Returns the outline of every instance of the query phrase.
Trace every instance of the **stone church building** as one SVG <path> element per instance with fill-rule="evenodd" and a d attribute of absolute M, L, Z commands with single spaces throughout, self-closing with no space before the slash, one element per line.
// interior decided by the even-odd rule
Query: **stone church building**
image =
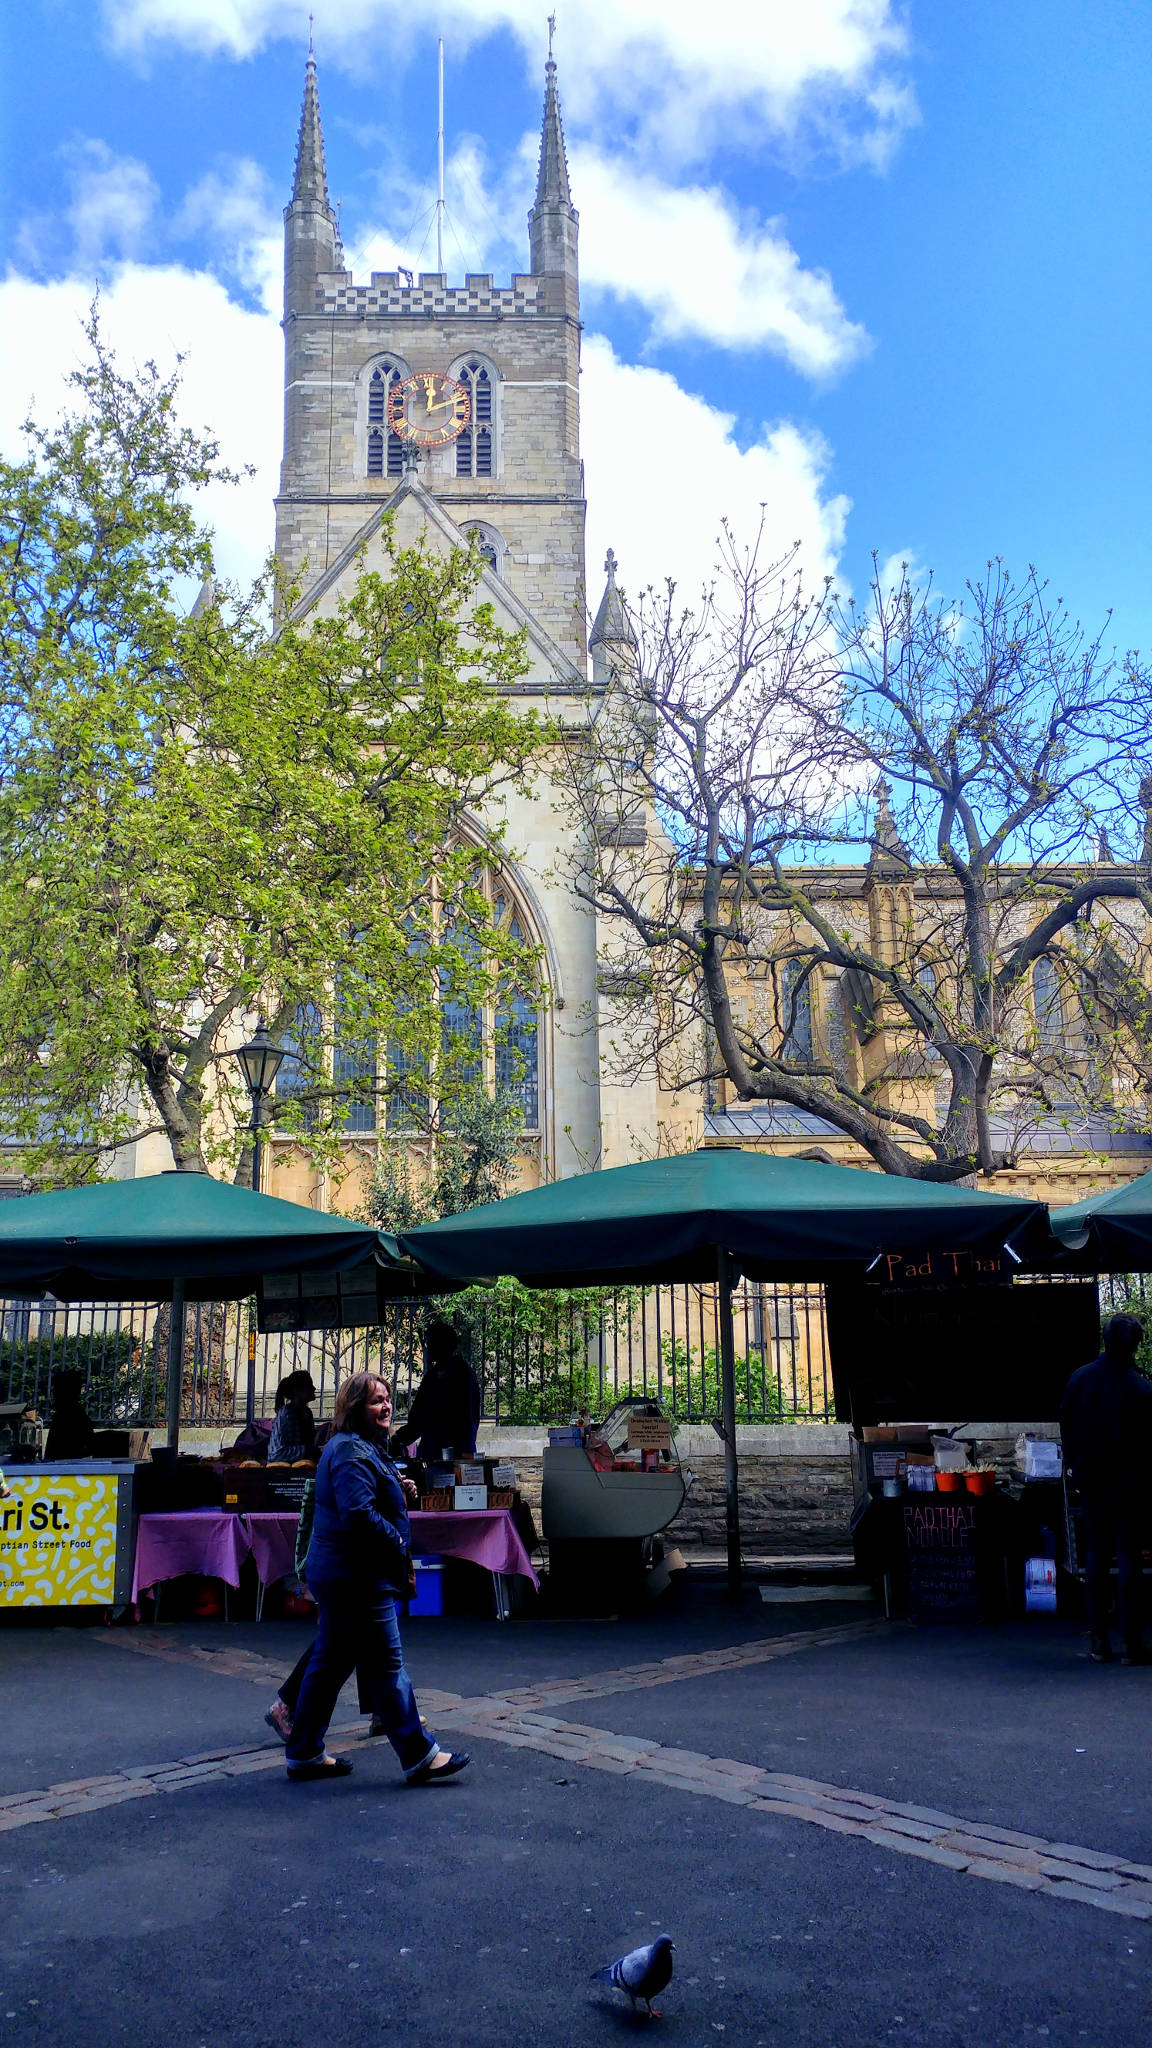
<path fill-rule="evenodd" d="M 276 557 L 299 594 L 293 617 L 301 624 L 335 610 L 364 565 L 388 573 L 382 525 L 390 514 L 396 546 L 423 542 L 444 551 L 476 542 L 485 562 L 479 594 L 502 627 L 524 632 L 530 666 L 515 695 L 556 717 L 582 723 L 632 646 L 611 557 L 589 587 L 580 437 L 580 305 L 577 210 L 572 202 L 554 60 L 547 61 L 537 186 L 528 221 L 529 268 L 503 284 L 476 273 L 451 286 L 443 273 L 378 272 L 358 283 L 347 268 L 328 186 L 316 67 L 309 53 L 290 202 L 285 210 L 284 317 L 285 359 L 284 453 L 276 511 Z M 820 1118 L 777 1104 L 739 1103 L 722 1084 L 663 1085 L 653 1066 L 620 1058 L 636 1040 L 611 992 L 618 939 L 572 891 L 571 871 L 580 849 L 545 768 L 532 797 L 509 800 L 498 876 L 491 878 L 495 913 L 538 949 L 546 985 L 538 1011 L 517 1021 L 517 1091 L 524 1108 L 519 1177 L 524 1185 L 705 1143 L 824 1154 L 864 1166 L 866 1156 Z M 1068 1202 L 1102 1183 L 1128 1179 L 1152 1165 L 1152 1141 L 1141 1128 L 1125 1134 L 1093 1118 L 1042 1117 L 1005 1186 Z M 358 1208 L 375 1163 L 384 1110 L 361 1102 L 347 1119 L 344 1175 L 321 1176 L 291 1139 L 272 1136 L 269 1190 L 324 1207 Z M 808 882 L 849 925 L 873 936 L 918 915 L 913 899 L 938 895 L 938 882 L 891 875 L 876 857 L 865 865 L 810 872 Z M 938 1069 L 908 1054 L 900 1032 L 879 1019 L 875 1033 L 849 1048 L 865 1087 L 887 1061 L 919 1113 L 931 1117 Z M 835 976 L 813 977 L 801 1022 L 813 1058 L 827 1055 L 843 1005 Z M 1059 991 L 1038 979 L 1029 994 L 1037 1028 L 1054 1043 L 1065 1028 Z M 156 1139 L 132 1146 L 128 1173 L 153 1172 L 168 1163 Z M 488 1079 L 498 1075 L 495 1018 L 482 1021 Z M 1070 1006 L 1066 1024 L 1072 1052 L 1079 1026 Z M 478 847 L 494 820 L 473 820 Z M 751 1005 L 764 997 L 751 985 L 737 999 Z"/>
<path fill-rule="evenodd" d="M 285 212 L 285 413 L 283 466 L 276 506 L 276 554 L 286 576 L 300 587 L 295 619 L 324 616 L 348 593 L 361 565 L 387 571 L 380 523 L 391 514 L 396 546 L 464 547 L 476 535 L 485 563 L 478 599 L 489 604 L 500 627 L 524 630 L 530 667 L 515 694 L 555 716 L 586 718 L 591 678 L 603 680 L 613 632 L 624 625 L 611 571 L 595 625 L 589 636 L 583 472 L 580 451 L 580 308 L 577 212 L 571 198 L 555 63 L 548 60 L 536 195 L 528 218 L 529 266 L 504 284 L 483 273 L 451 286 L 443 274 L 375 273 L 360 284 L 347 269 L 328 186 L 316 67 L 309 54 L 291 200 Z M 532 801 L 516 800 L 504 821 L 507 854 L 498 880 L 504 911 L 540 949 L 547 987 L 535 1024 L 519 1034 L 525 1126 L 520 1168 L 525 1183 L 625 1161 L 650 1148 L 663 1115 L 655 1085 L 613 1084 L 603 1054 L 595 920 L 574 898 L 565 873 L 564 826 L 545 773 Z M 325 1199 L 309 1167 L 285 1144 L 277 1146 L 270 1186 L 299 1199 Z M 348 1143 L 368 1163 L 375 1144 L 373 1112 L 360 1108 Z M 361 1177 L 354 1162 L 347 1193 L 337 1197 L 345 1207 Z"/>

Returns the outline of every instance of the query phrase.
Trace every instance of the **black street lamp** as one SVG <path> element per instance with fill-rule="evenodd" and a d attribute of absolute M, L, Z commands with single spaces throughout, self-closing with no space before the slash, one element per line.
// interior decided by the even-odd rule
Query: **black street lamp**
<path fill-rule="evenodd" d="M 269 1038 L 265 1022 L 261 1017 L 253 1038 L 235 1051 L 252 1098 L 253 1190 L 259 1194 L 261 1182 L 261 1138 L 263 1101 L 272 1088 L 286 1052 Z"/>

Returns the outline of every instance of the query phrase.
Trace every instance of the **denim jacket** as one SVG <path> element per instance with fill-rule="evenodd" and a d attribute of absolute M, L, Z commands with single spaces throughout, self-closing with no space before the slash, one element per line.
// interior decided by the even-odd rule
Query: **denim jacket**
<path fill-rule="evenodd" d="M 335 1433 L 324 1448 L 316 1474 L 314 1519 L 306 1566 L 307 1582 L 314 1587 L 325 1581 L 352 1581 L 379 1586 L 398 1595 L 404 1592 L 410 1548 L 410 1529 L 399 1472 L 385 1449 L 353 1431 Z"/>

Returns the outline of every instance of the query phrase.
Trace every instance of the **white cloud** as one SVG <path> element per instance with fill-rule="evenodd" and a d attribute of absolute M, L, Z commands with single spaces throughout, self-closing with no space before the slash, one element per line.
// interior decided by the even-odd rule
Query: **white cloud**
<path fill-rule="evenodd" d="M 581 215 L 582 282 L 641 304 L 650 312 L 656 341 L 700 339 L 732 349 L 769 349 L 809 376 L 823 377 L 842 369 L 868 346 L 864 329 L 849 320 L 827 274 L 805 269 L 777 224 L 743 220 L 722 190 L 671 186 L 657 178 L 634 174 L 621 178 L 620 165 L 592 152 L 579 152 L 573 162 Z"/>
<path fill-rule="evenodd" d="M 237 468 L 252 465 L 256 473 L 237 487 L 213 487 L 200 498 L 201 514 L 216 531 L 219 561 L 225 573 L 247 582 L 259 572 L 273 541 L 272 498 L 277 485 L 283 407 L 282 344 L 276 320 L 236 305 L 216 278 L 175 265 L 151 266 L 129 263 L 101 285 L 101 319 L 107 341 L 126 364 L 154 358 L 164 370 L 184 351 L 182 416 L 191 426 L 209 428 L 219 437 L 225 459 Z M 39 421 L 51 421 L 69 400 L 64 381 L 84 357 L 82 324 L 95 287 L 93 278 L 77 275 L 45 284 L 11 274 L 0 284 L 0 447 L 10 456 L 22 452 L 20 426 L 31 409 Z"/>
<path fill-rule="evenodd" d="M 787 422 L 765 424 L 760 440 L 744 451 L 732 440 L 733 419 L 682 388 L 668 372 L 621 363 L 604 337 L 590 336 L 585 343 L 581 392 L 581 427 L 588 500 L 588 579 L 590 607 L 595 610 L 602 586 L 601 563 L 610 544 L 618 555 L 622 585 L 632 594 L 671 575 L 687 602 L 695 602 L 714 562 L 721 520 L 727 518 L 737 539 L 751 540 L 764 518 L 763 560 L 782 555 L 798 540 L 808 582 L 832 572 L 843 543 L 849 500 L 825 490 L 829 453 L 821 439 Z"/>
<path fill-rule="evenodd" d="M 567 0 L 557 50 L 567 111 L 591 133 L 618 138 L 623 124 L 662 160 L 695 158 L 721 138 L 730 145 L 771 134 L 779 146 L 794 150 L 816 142 L 848 160 L 882 161 L 916 112 L 901 66 L 908 39 L 895 0 L 757 0 L 751 5 L 705 8 L 690 0 Z M 143 51 L 158 41 L 245 59 L 272 40 L 288 36 L 303 49 L 309 10 L 316 12 L 316 43 L 323 56 L 363 73 L 376 60 L 383 31 L 394 62 L 414 35 L 412 9 L 394 0 L 221 0 L 103 0 L 112 41 L 123 50 Z M 457 51 L 498 30 L 512 33 L 534 66 L 544 55 L 544 11 L 537 0 L 444 0 L 436 21 Z"/>
<path fill-rule="evenodd" d="M 654 342 L 702 341 L 721 348 L 776 353 L 807 376 L 822 380 L 845 369 L 871 345 L 864 328 L 849 318 L 827 274 L 804 267 L 777 222 L 764 223 L 739 211 L 722 189 L 675 185 L 633 169 L 588 148 L 572 151 L 573 190 L 579 202 L 581 285 L 589 301 L 600 291 L 639 306 L 649 315 Z M 451 276 L 470 270 L 518 270 L 527 261 L 523 235 L 509 232 L 509 223 L 523 223 L 534 191 L 538 138 L 533 132 L 501 167 L 489 163 L 482 142 L 466 136 L 446 166 L 447 218 L 444 260 Z M 435 268 L 434 189 L 418 181 L 393 180 L 382 207 L 388 218 L 414 224 L 406 239 L 379 230 L 347 248 L 348 261 L 358 279 L 400 264 L 416 271 Z"/>
<path fill-rule="evenodd" d="M 280 218 L 272 200 L 269 181 L 262 167 L 249 158 L 223 158 L 188 191 L 173 223 L 173 233 L 180 239 L 202 238 L 223 272 L 271 313 L 280 310 L 283 279 L 283 234 Z"/>
<path fill-rule="evenodd" d="M 159 194 L 147 165 L 134 158 L 117 154 L 102 140 L 79 136 L 58 150 L 71 196 L 59 215 L 33 212 L 19 224 L 16 240 L 23 263 L 40 273 L 66 264 L 84 271 L 133 257 L 143 250 L 151 237 Z"/>

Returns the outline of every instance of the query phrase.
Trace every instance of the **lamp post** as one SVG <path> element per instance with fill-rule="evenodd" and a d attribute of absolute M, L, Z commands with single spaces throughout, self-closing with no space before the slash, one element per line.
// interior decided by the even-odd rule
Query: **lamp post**
<path fill-rule="evenodd" d="M 259 1194 L 261 1185 L 261 1138 L 263 1101 L 271 1089 L 287 1052 L 269 1038 L 264 1019 L 260 1018 L 253 1038 L 237 1049 L 234 1055 L 240 1063 L 252 1100 L 253 1176 L 253 1190 Z"/>
<path fill-rule="evenodd" d="M 286 1053 L 269 1038 L 264 1020 L 260 1016 L 254 1038 L 234 1051 L 252 1098 L 253 1191 L 260 1193 L 262 1108 L 264 1099 L 271 1089 Z M 254 1327 L 249 1333 L 246 1397 L 246 1424 L 252 1426 L 255 1414 L 256 1335 Z"/>

